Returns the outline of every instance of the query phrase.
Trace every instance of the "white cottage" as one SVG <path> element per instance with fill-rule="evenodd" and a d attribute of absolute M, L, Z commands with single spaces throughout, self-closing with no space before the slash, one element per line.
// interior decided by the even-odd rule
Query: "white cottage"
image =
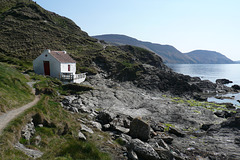
<path fill-rule="evenodd" d="M 39 56 L 33 61 L 33 66 L 35 73 L 43 75 L 46 75 L 57 78 L 63 81 L 64 82 L 76 83 L 80 83 L 84 81 L 86 77 L 86 74 L 75 74 L 76 72 L 76 61 L 71 58 L 66 52 L 67 51 L 52 51 L 48 49 L 47 49 Z"/>

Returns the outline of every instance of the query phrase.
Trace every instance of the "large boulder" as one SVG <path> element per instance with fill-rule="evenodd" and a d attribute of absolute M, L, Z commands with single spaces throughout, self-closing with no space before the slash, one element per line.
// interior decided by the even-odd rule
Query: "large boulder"
<path fill-rule="evenodd" d="M 146 160 L 160 160 L 160 158 L 157 152 L 147 143 L 145 143 L 138 139 L 132 139 L 130 144 L 129 149 L 134 151 L 137 155 L 139 159 Z"/>
<path fill-rule="evenodd" d="M 137 118 L 133 119 L 133 120 L 130 125 L 130 136 L 133 138 L 138 138 L 144 141 L 147 141 L 150 137 L 150 127 L 147 123 L 142 120 L 138 118 Z"/>

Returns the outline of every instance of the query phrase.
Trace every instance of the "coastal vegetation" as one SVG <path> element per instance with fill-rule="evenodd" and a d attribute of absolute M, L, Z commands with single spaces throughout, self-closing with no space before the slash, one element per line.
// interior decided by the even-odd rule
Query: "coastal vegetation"
<path fill-rule="evenodd" d="M 192 107 L 202 107 L 206 109 L 210 110 L 214 112 L 219 111 L 225 111 L 235 113 L 237 112 L 234 110 L 228 109 L 226 105 L 227 104 L 220 104 L 204 101 L 198 101 L 193 99 L 187 100 L 180 97 L 174 97 L 173 99 L 172 97 L 172 102 L 179 103 L 183 103 Z M 196 113 L 200 113 L 200 111 L 195 110 Z"/>
<path fill-rule="evenodd" d="M 31 91 L 31 88 L 25 83 L 28 81 L 27 77 L 22 74 L 13 66 L 8 65 L 4 63 L 0 63 L 0 110 L 1 112 L 5 112 L 11 109 L 18 107 L 20 107 L 25 104 L 33 100 L 33 95 Z"/>
<path fill-rule="evenodd" d="M 11 145 L 15 144 L 18 141 L 26 146 L 27 148 L 40 150 L 41 152 L 45 153 L 41 159 L 107 159 L 111 159 L 109 155 L 100 151 L 99 152 L 99 148 L 105 148 L 100 146 L 105 144 L 110 138 L 109 136 L 99 131 L 95 130 L 94 135 L 88 135 L 88 142 L 79 140 L 77 135 L 79 130 L 81 126 L 78 120 L 83 118 L 86 116 L 83 114 L 72 114 L 69 112 L 64 110 L 60 105 L 57 94 L 55 94 L 59 89 L 59 85 L 62 82 L 59 82 L 55 79 L 45 77 L 37 75 L 33 75 L 32 78 L 36 79 L 38 77 L 39 82 L 35 84 L 36 88 L 40 89 L 51 90 L 51 95 L 50 92 L 41 92 L 41 99 L 38 104 L 31 108 L 26 111 L 9 124 L 4 130 L 0 138 L 0 143 L 1 147 L 0 151 L 1 155 L 1 159 L 28 159 L 28 156 L 18 150 Z M 28 120 L 36 116 L 38 121 L 46 121 L 47 125 L 41 127 L 37 126 L 35 128 L 36 131 L 34 135 L 30 140 L 27 140 L 21 136 L 22 125 L 23 126 L 30 121 Z M 41 142 L 37 145 L 34 143 L 37 136 L 41 136 Z M 14 73 L 18 73 L 15 70 Z"/>

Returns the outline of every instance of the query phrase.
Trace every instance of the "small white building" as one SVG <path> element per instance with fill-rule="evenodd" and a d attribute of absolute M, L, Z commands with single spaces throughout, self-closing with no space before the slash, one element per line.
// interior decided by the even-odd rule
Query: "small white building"
<path fill-rule="evenodd" d="M 52 51 L 48 49 L 47 49 L 39 56 L 33 61 L 33 64 L 34 72 L 38 74 L 45 75 L 46 75 L 57 78 L 63 81 L 64 82 L 76 83 L 80 83 L 84 81 L 86 79 L 86 75 L 85 73 L 81 74 L 76 74 L 76 61 L 71 58 L 66 52 L 67 51 Z"/>

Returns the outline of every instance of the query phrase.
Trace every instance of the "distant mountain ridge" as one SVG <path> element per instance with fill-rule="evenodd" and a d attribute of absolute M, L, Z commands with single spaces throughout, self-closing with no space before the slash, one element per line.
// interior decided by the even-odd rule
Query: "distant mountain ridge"
<path fill-rule="evenodd" d="M 178 50 L 172 46 L 170 45 L 164 45 L 148 42 L 146 42 L 140 41 L 134 38 L 129 37 L 124 35 L 112 34 L 107 34 L 109 35 L 104 35 L 92 36 L 95 38 L 101 40 L 103 40 L 111 44 L 116 45 L 131 45 L 139 47 L 150 50 L 151 51 L 156 53 L 161 56 L 161 57 L 165 63 L 196 63 L 196 62 L 186 55 L 183 54 Z"/>
<path fill-rule="evenodd" d="M 207 64 L 205 63 L 214 64 L 223 64 L 234 63 L 233 61 L 220 53 L 214 51 L 202 50 L 197 50 L 187 53 L 183 53 L 178 50 L 174 47 L 170 45 L 164 45 L 148 42 L 144 42 L 128 36 L 116 34 L 107 34 L 103 35 L 91 36 L 99 40 L 103 40 L 113 45 L 131 45 L 140 47 L 151 51 L 156 53 L 157 54 L 163 59 L 164 63 L 174 63 L 201 64 Z"/>
<path fill-rule="evenodd" d="M 214 51 L 200 50 L 196 50 L 188 53 L 185 53 L 186 55 L 190 57 L 198 63 L 205 64 L 229 64 L 234 63 L 233 61 L 220 53 Z"/>

